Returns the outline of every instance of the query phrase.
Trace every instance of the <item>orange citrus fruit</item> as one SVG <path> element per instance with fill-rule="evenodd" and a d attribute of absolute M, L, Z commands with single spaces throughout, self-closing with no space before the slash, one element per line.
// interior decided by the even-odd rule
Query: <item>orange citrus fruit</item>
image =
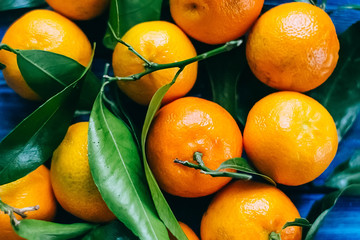
<path fill-rule="evenodd" d="M 48 51 L 64 55 L 77 61 L 83 65 L 87 65 L 90 61 L 92 49 L 89 40 L 79 27 L 66 18 L 55 12 L 48 10 L 34 10 L 27 13 L 14 22 L 7 30 L 1 42 L 15 49 L 27 50 L 31 50 L 35 49 Z M 0 62 L 7 66 L 3 71 L 4 78 L 9 86 L 22 97 L 31 100 L 40 100 L 39 95 L 34 92 L 27 84 L 22 76 L 17 64 L 16 54 L 3 50 L 0 53 Z"/>
<path fill-rule="evenodd" d="M 172 63 L 188 59 L 196 56 L 195 48 L 185 34 L 175 25 L 171 23 L 163 21 L 151 21 L 138 24 L 129 30 L 122 38 L 123 41 L 130 45 L 140 54 L 146 59 L 152 62 L 159 64 Z M 170 83 L 179 69 L 177 68 L 170 68 L 157 71 L 144 76 L 140 80 L 134 81 L 118 81 L 119 88 L 128 96 L 136 102 L 143 105 L 147 105 L 158 88 L 168 83 Z M 143 61 L 132 52 L 124 45 L 118 43 L 115 48 L 113 55 L 113 66 L 115 75 L 121 77 L 128 76 L 145 71 L 146 68 Z M 183 96 L 191 89 L 195 82 L 197 75 L 197 64 L 196 62 L 186 66 L 177 79 L 175 84 L 170 88 L 163 99 L 163 103 L 167 103 L 173 100 Z"/>
<path fill-rule="evenodd" d="M 186 224 L 182 222 L 179 221 L 179 224 L 188 239 L 189 240 L 199 240 L 199 239 L 192 229 Z M 169 232 L 170 240 L 176 240 L 176 238 L 170 233 Z"/>
<path fill-rule="evenodd" d="M 54 10 L 71 19 L 76 20 L 88 20 L 96 17 L 103 13 L 107 8 L 109 4 L 110 0 L 79 0 L 75 1 L 71 0 L 45 0 Z"/>
<path fill-rule="evenodd" d="M 42 165 L 35 170 L 24 177 L 10 183 L 6 184 L 0 186 L 0 200 L 12 207 L 19 208 L 19 209 L 39 205 L 39 209 L 34 211 L 26 211 L 27 219 L 34 219 L 52 221 L 56 213 L 56 201 L 52 190 L 49 171 L 45 166 Z M 8 240 L 18 240 L 23 239 L 15 233 L 11 225 L 9 216 L 0 211 L 0 238 Z M 20 216 L 16 215 L 17 219 L 22 219 Z"/>
<path fill-rule="evenodd" d="M 264 0 L 236 0 L 238 1 L 228 0 L 170 0 L 170 8 L 171 14 L 176 24 L 182 28 L 185 33 L 197 40 L 209 44 L 219 44 L 239 38 L 246 33 L 258 17 L 264 4 Z"/>
<path fill-rule="evenodd" d="M 115 219 L 115 217 L 103 200 L 92 178 L 89 166 L 88 159 L 87 144 L 88 122 L 80 122 L 70 126 L 63 141 L 54 152 L 53 155 L 50 169 L 52 184 L 56 198 L 60 204 L 65 210 L 78 217 L 84 220 L 92 222 L 106 222 Z"/>
<path fill-rule="evenodd" d="M 199 152 L 203 154 L 203 161 L 207 167 L 214 170 L 219 167 L 222 162 L 231 158 L 241 157 L 242 149 L 242 136 L 237 124 L 230 114 L 218 104 L 204 99 L 193 97 L 184 97 L 176 100 L 162 107 L 157 113 L 150 128 L 146 144 L 146 151 L 147 159 L 156 179 L 163 190 L 173 195 L 184 197 L 198 197 L 212 194 L 228 183 L 232 179 L 225 177 L 212 177 L 199 172 L 199 171 L 174 162 L 175 159 L 196 163 L 193 159 L 194 152 Z"/>
<path fill-rule="evenodd" d="M 301 227 L 288 227 L 282 230 L 282 228 L 286 222 L 293 221 L 300 216 L 298 211 L 289 198 L 281 191 L 275 187 L 261 183 L 250 181 L 243 181 L 239 180 L 228 185 L 216 194 L 203 216 L 201 223 L 201 240 L 222 240 L 226 239 L 239 240 L 269 240 L 269 236 L 272 232 L 280 234 L 282 240 L 301 240 Z"/>
<path fill-rule="evenodd" d="M 292 2 L 279 5 L 269 10 L 258 19 L 249 34 L 246 47 L 246 54 L 249 65 L 252 71 L 258 79 L 270 87 L 282 90 L 289 90 L 303 92 L 316 88 L 328 79 L 337 64 L 339 48 L 339 43 L 334 25 L 325 11 L 311 4 L 299 2 Z"/>
<path fill-rule="evenodd" d="M 283 91 L 271 94 L 265 97 L 256 103 L 249 112 L 245 126 L 244 133 L 244 147 L 247 155 L 258 170 L 274 179 L 277 183 L 288 185 L 299 185 L 307 183 L 315 179 L 326 169 L 333 159 L 336 153 L 338 145 L 337 130 L 333 119 L 329 113 L 322 105 L 312 98 L 300 93 Z"/>

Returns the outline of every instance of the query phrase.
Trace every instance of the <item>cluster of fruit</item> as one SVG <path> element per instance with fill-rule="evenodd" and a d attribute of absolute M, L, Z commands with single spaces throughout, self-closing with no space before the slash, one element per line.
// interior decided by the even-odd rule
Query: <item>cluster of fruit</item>
<path fill-rule="evenodd" d="M 274 186 L 261 182 L 238 180 L 230 183 L 231 177 L 213 177 L 187 165 L 198 164 L 200 157 L 204 168 L 214 170 L 227 160 L 242 157 L 243 147 L 250 161 L 259 172 L 273 179 L 276 183 L 292 186 L 302 185 L 315 179 L 326 169 L 336 154 L 338 143 L 336 126 L 330 114 L 320 103 L 301 93 L 318 87 L 332 74 L 338 59 L 339 44 L 334 26 L 330 18 L 322 9 L 307 3 L 287 3 L 275 7 L 260 16 L 264 0 L 218 1 L 185 0 L 170 0 L 170 11 L 175 24 L 163 21 L 154 21 L 137 24 L 124 35 L 114 49 L 112 64 L 119 88 L 131 99 L 140 105 L 148 105 L 156 91 L 162 86 L 176 80 L 162 100 L 162 106 L 153 119 L 146 142 L 146 158 L 161 189 L 170 194 L 181 197 L 194 198 L 217 193 L 204 215 L 201 224 L 201 239 L 267 239 L 274 234 L 284 239 L 301 239 L 301 228 L 292 226 L 282 229 L 285 223 L 300 217 L 296 208 L 288 197 Z M 64 139 L 53 154 L 50 171 L 43 166 L 17 181 L 0 186 L 0 197 L 3 202 L 18 208 L 39 205 L 40 209 L 29 213 L 28 218 L 52 220 L 55 215 L 57 202 L 67 211 L 77 217 L 90 222 L 107 222 L 116 218 L 104 202 L 91 176 L 88 161 L 88 122 L 81 122 L 70 126 Z M 250 111 L 242 134 L 235 119 L 221 106 L 211 101 L 196 97 L 184 97 L 194 85 L 197 77 L 197 62 L 181 65 L 180 70 L 172 65 L 198 56 L 189 36 L 205 44 L 221 44 L 241 37 L 248 32 L 246 40 L 246 57 L 253 74 L 265 84 L 280 91 L 269 95 L 257 102 Z M 87 20 L 100 14 L 108 5 L 108 1 L 68 1 L 46 0 L 54 10 L 32 10 L 11 25 L 1 41 L 15 49 L 36 49 L 50 51 L 70 57 L 85 66 L 89 64 L 92 52 L 90 42 L 77 25 L 68 19 Z M 22 97 L 31 100 L 41 100 L 40 96 L 28 86 L 19 69 L 14 52 L 0 50 L 0 63 L 6 65 L 3 74 L 9 86 Z M 8 216 L 0 212 L 0 234 L 7 239 L 20 239 L 12 230 Z M 186 225 L 180 224 L 189 239 L 199 239 Z M 139 80 L 120 80 L 145 72 Z M 229 167 L 218 171 L 237 172 Z"/>

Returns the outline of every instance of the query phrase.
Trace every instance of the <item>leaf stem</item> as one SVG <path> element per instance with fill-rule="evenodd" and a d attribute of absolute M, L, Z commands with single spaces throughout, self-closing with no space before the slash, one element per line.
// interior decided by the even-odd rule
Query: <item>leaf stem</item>
<path fill-rule="evenodd" d="M 12 48 L 8 45 L 3 43 L 0 43 L 0 50 L 5 50 L 13 53 L 18 54 L 18 50 Z"/>
<path fill-rule="evenodd" d="M 181 164 L 187 167 L 188 167 L 200 170 L 201 173 L 209 175 L 213 177 L 229 177 L 237 179 L 249 180 L 253 177 L 250 174 L 235 172 L 222 171 L 216 170 L 212 170 L 205 165 L 202 159 L 202 153 L 198 152 L 194 152 L 193 159 L 198 163 L 196 164 L 192 163 L 188 161 L 184 161 L 177 159 L 174 160 L 175 163 Z"/>
<path fill-rule="evenodd" d="M 145 61 L 147 65 L 147 66 L 143 72 L 129 76 L 125 77 L 111 77 L 107 75 L 103 76 L 106 79 L 110 81 L 118 80 L 123 81 L 134 81 L 138 80 L 142 77 L 155 71 L 165 69 L 178 67 L 179 68 L 184 68 L 189 64 L 209 58 L 217 55 L 221 53 L 229 51 L 235 48 L 240 46 L 242 44 L 243 40 L 239 39 L 241 40 L 236 40 L 228 42 L 222 46 L 204 53 L 196 56 L 192 58 L 177 62 L 164 64 L 158 64 L 153 62 Z M 133 51 L 133 52 L 137 55 L 139 54 Z M 133 50 L 129 48 L 130 52 L 131 51 Z M 143 57 L 141 59 L 145 60 L 143 58 Z"/>
<path fill-rule="evenodd" d="M 0 50 L 4 50 L 17 54 L 20 52 L 18 50 L 14 49 L 8 45 L 4 43 L 0 43 Z"/>
<path fill-rule="evenodd" d="M 109 22 L 108 21 L 108 26 L 114 38 L 120 43 L 124 45 L 132 52 L 142 60 L 145 62 L 145 66 L 146 68 L 151 67 L 153 63 L 149 61 L 146 59 L 141 55 L 130 45 L 125 42 L 120 38 L 117 36 L 114 30 Z"/>
<path fill-rule="evenodd" d="M 321 9 L 325 11 L 326 9 L 327 0 L 322 0 L 319 6 Z"/>
<path fill-rule="evenodd" d="M 13 53 L 18 54 L 18 50 L 16 50 L 12 48 L 6 44 L 2 43 L 0 43 L 0 50 L 5 50 Z M 0 62 L 0 70 L 2 70 L 6 68 L 6 64 L 5 66 L 4 64 Z"/>
<path fill-rule="evenodd" d="M 5 203 L 0 199 L 0 211 L 2 211 L 6 214 L 10 216 L 11 223 L 16 227 L 20 224 L 20 222 L 16 217 L 14 213 L 15 213 L 22 217 L 22 218 L 26 218 L 27 216 L 25 213 L 29 211 L 35 211 L 39 209 L 39 205 L 34 206 L 30 207 L 21 208 L 21 209 L 10 206 L 9 205 Z"/>

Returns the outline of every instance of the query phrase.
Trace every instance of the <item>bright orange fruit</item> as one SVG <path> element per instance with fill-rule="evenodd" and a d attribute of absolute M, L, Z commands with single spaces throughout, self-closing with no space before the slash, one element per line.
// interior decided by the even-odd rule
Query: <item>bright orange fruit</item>
<path fill-rule="evenodd" d="M 130 45 L 140 54 L 146 59 L 157 64 L 163 64 L 176 62 L 188 59 L 196 56 L 195 48 L 185 34 L 175 25 L 171 23 L 163 21 L 151 21 L 138 24 L 130 29 L 122 38 L 123 41 Z M 140 79 L 136 81 L 117 81 L 118 85 L 121 90 L 134 101 L 143 105 L 147 105 L 156 91 L 162 86 L 172 81 L 179 68 L 170 68 L 153 72 L 144 76 Z M 118 43 L 115 48 L 112 61 L 115 75 L 121 77 L 128 76 L 145 71 L 146 67 L 144 62 L 124 45 Z M 162 103 L 167 103 L 183 96 L 192 88 L 196 80 L 197 74 L 197 62 L 186 66 L 182 72 L 166 94 Z"/>
<path fill-rule="evenodd" d="M 339 43 L 334 25 L 325 11 L 311 4 L 300 2 L 293 2 L 276 6 L 265 13 L 258 19 L 249 34 L 246 47 L 246 54 L 249 65 L 252 71 L 259 80 L 271 87 L 281 90 L 289 90 L 303 92 L 308 91 L 317 87 L 327 80 L 333 71 L 338 61 Z"/>
<path fill-rule="evenodd" d="M 45 0 L 54 10 L 67 17 L 74 20 L 88 20 L 96 17 L 103 13 L 107 8 L 109 6 L 110 0 L 75 0 L 77 1 L 69 0 Z"/>
<path fill-rule="evenodd" d="M 0 197 L 2 201 L 12 207 L 20 208 L 30 207 L 39 205 L 39 209 L 34 211 L 26 211 L 27 219 L 34 219 L 52 221 L 55 216 L 57 204 L 53 192 L 51 184 L 49 170 L 44 166 L 42 165 L 35 170 L 24 177 L 10 183 L 6 184 L 0 186 Z M 5 240 L 18 240 L 23 239 L 15 233 L 10 223 L 10 217 L 6 214 L 0 211 L 0 238 Z M 16 215 L 19 220 L 22 219 L 20 216 Z"/>
<path fill-rule="evenodd" d="M 178 25 L 189 35 L 199 41 L 209 44 L 219 44 L 236 39 L 245 34 L 255 21 L 259 15 L 264 4 L 264 0 L 236 0 L 238 1 L 228 0 L 170 0 L 170 8 L 171 14 L 177 25 Z"/>
<path fill-rule="evenodd" d="M 338 145 L 337 130 L 333 119 L 329 113 L 322 105 L 312 98 L 300 93 L 283 91 L 271 94 L 258 101 L 249 112 L 245 126 L 244 133 L 244 147 L 247 155 L 258 170 L 264 174 L 269 176 L 279 183 L 287 185 L 299 185 L 307 183 L 315 179 L 326 169 L 333 159 L 336 153 Z"/>
<path fill-rule="evenodd" d="M 40 10 L 32 10 L 21 17 L 12 24 L 5 33 L 1 43 L 7 44 L 14 49 L 31 50 L 35 49 L 48 51 L 64 55 L 77 61 L 84 66 L 88 64 L 90 60 L 92 50 L 91 45 L 87 37 L 78 26 L 66 18 L 59 14 L 49 10 L 42 9 Z M 3 71 L 4 78 L 9 86 L 22 97 L 29 100 L 40 100 L 40 96 L 33 91 L 24 80 L 18 67 L 16 58 L 16 54 L 3 50 L 0 53 L 0 62 L 7 66 Z"/>
<path fill-rule="evenodd" d="M 269 235 L 273 232 L 281 235 L 281 240 L 301 240 L 301 227 L 288 227 L 282 230 L 282 228 L 286 222 L 293 221 L 300 216 L 298 211 L 289 198 L 281 191 L 273 186 L 251 181 L 235 181 L 227 186 L 217 193 L 204 214 L 201 223 L 201 240 L 222 240 L 226 239 L 239 240 L 270 240 Z"/>
<path fill-rule="evenodd" d="M 213 177 L 203 174 L 198 170 L 193 169 L 174 162 L 175 159 L 196 163 L 193 159 L 194 152 L 201 152 L 203 155 L 203 161 L 207 167 L 214 170 L 219 167 L 222 162 L 231 158 L 241 157 L 242 149 L 242 136 L 237 124 L 230 114 L 218 104 L 204 99 L 193 97 L 184 97 L 176 100 L 162 107 L 157 113 L 150 128 L 146 144 L 146 153 L 147 159 L 156 179 L 163 190 L 171 194 L 183 197 L 198 197 L 208 195 L 215 192 L 228 183 L 231 179 L 227 177 Z"/>

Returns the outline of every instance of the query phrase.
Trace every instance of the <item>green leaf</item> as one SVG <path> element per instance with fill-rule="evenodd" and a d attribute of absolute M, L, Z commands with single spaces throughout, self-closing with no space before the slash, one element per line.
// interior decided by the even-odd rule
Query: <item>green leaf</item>
<path fill-rule="evenodd" d="M 44 221 L 31 219 L 20 220 L 20 224 L 16 227 L 13 227 L 17 234 L 26 239 L 37 240 L 65 240 L 83 235 L 95 227 L 97 225 L 86 223 L 62 224 Z"/>
<path fill-rule="evenodd" d="M 307 227 L 305 228 L 311 227 L 311 223 L 305 218 L 296 218 L 294 221 L 285 223 L 282 229 L 284 229 L 288 227 L 292 226 Z"/>
<path fill-rule="evenodd" d="M 135 240 L 139 239 L 128 229 L 120 222 L 116 220 L 104 225 L 100 226 L 97 227 L 90 232 L 84 237 L 83 236 L 82 240 L 105 240 L 103 239 L 110 240 Z"/>
<path fill-rule="evenodd" d="M 79 78 L 83 73 L 86 68 L 76 61 L 72 59 L 62 55 L 46 51 L 38 50 L 18 50 L 17 57 L 18 66 L 25 80 L 30 87 L 44 99 L 48 99 Z M 91 109 L 93 103 L 99 91 L 101 86 L 100 82 L 92 72 L 88 72 L 84 81 L 83 90 L 80 96 L 80 108 Z"/>
<path fill-rule="evenodd" d="M 314 0 L 293 0 L 296 2 L 303 2 L 311 4 L 316 5 L 316 2 L 318 1 Z"/>
<path fill-rule="evenodd" d="M 215 170 L 217 171 L 225 169 L 234 169 L 241 173 L 259 176 L 261 177 L 273 185 L 276 186 L 276 183 L 269 177 L 265 175 L 258 173 L 248 162 L 245 158 L 234 158 L 227 160 L 220 165 L 218 169 Z"/>
<path fill-rule="evenodd" d="M 149 21 L 158 20 L 160 19 L 162 0 L 111 0 L 110 7 L 110 11 L 108 23 L 112 28 L 118 38 L 121 38 L 130 28 L 139 23 Z M 117 42 L 115 38 L 109 28 L 108 28 L 103 40 L 104 45 L 108 48 L 114 49 Z"/>
<path fill-rule="evenodd" d="M 360 5 L 358 4 L 351 4 L 349 5 L 345 5 L 338 7 L 341 9 L 345 9 L 356 10 L 360 10 Z"/>
<path fill-rule="evenodd" d="M 157 214 L 146 182 L 139 152 L 131 131 L 124 121 L 115 117 L 105 106 L 103 100 L 103 88 L 96 99 L 90 116 L 88 149 L 89 153 L 89 164 L 94 181 L 108 207 L 116 216 L 123 223 L 136 235 L 143 239 L 167 239 L 168 235 L 167 231 Z"/>
<path fill-rule="evenodd" d="M 276 91 L 259 81 L 252 73 L 246 61 L 245 50 L 246 45 L 244 44 L 238 48 L 228 53 L 224 53 L 206 61 L 207 65 L 207 70 L 210 78 L 212 89 L 213 101 L 216 102 L 226 109 L 232 116 L 244 126 L 246 121 L 247 115 L 254 104 L 259 100 L 269 94 Z"/>
<path fill-rule="evenodd" d="M 237 111 L 238 107 L 237 100 L 237 87 L 240 76 L 244 69 L 246 60 L 244 57 L 244 46 L 235 49 L 232 51 L 223 53 L 213 58 L 211 58 L 205 61 L 211 85 L 212 95 L 212 101 L 216 102 L 227 110 L 235 119 L 238 117 Z M 241 119 L 237 119 L 239 121 Z"/>
<path fill-rule="evenodd" d="M 128 109 L 125 108 L 126 103 L 125 101 L 130 99 L 125 99 L 124 94 L 120 95 L 121 94 L 117 85 L 115 81 L 113 81 L 108 84 L 109 86 L 110 84 L 108 94 L 109 92 L 109 98 L 104 94 L 103 96 L 106 103 L 109 107 L 109 109 L 113 112 L 115 116 L 123 120 L 129 126 L 130 130 L 134 133 L 134 137 L 139 148 L 140 150 L 140 144 L 138 134 L 139 136 L 139 127 L 135 125 L 130 116 L 128 112 Z"/>
<path fill-rule="evenodd" d="M 360 21 L 350 27 L 349 29 L 339 36 L 340 46 L 339 59 L 336 67 L 333 73 L 327 81 L 319 87 L 314 90 L 309 92 L 308 95 L 319 101 L 330 113 L 334 119 L 338 132 L 339 142 L 351 127 L 360 111 L 360 70 L 359 66 L 360 58 L 360 45 L 358 44 L 360 41 Z"/>
<path fill-rule="evenodd" d="M 359 150 L 355 152 L 354 153 L 350 159 L 337 166 L 332 173 L 327 179 L 325 183 L 325 186 L 330 187 L 341 189 L 351 184 L 360 184 L 360 150 Z"/>
<path fill-rule="evenodd" d="M 321 224 L 324 220 L 328 214 L 336 204 L 338 199 L 342 196 L 360 196 L 360 184 L 352 184 L 340 190 L 331 193 L 327 195 L 322 199 L 314 203 L 307 217 L 307 218 L 312 224 L 310 228 L 306 233 L 305 240 L 311 240 L 315 237 L 317 232 L 321 226 Z"/>
<path fill-rule="evenodd" d="M 147 135 L 152 121 L 157 111 L 160 107 L 162 99 L 171 86 L 173 85 L 174 81 L 159 88 L 154 95 L 151 100 L 148 108 L 143 126 L 141 137 L 141 143 L 143 158 L 143 162 L 146 174 L 146 178 L 150 188 L 152 198 L 155 204 L 156 209 L 161 219 L 169 230 L 177 239 L 182 240 L 187 240 L 186 236 L 179 225 L 177 220 L 172 212 L 172 211 L 161 191 L 151 170 L 147 162 L 146 157 L 145 148 Z"/>
<path fill-rule="evenodd" d="M 0 70 L 2 70 L 6 68 L 6 65 L 5 65 L 1 63 L 0 64 Z"/>
<path fill-rule="evenodd" d="M 13 9 L 26 8 L 36 7 L 41 5 L 45 4 L 45 0 L 15 0 L 17 1 L 11 0 L 1 0 L 0 3 L 0 11 L 4 11 Z"/>
<path fill-rule="evenodd" d="M 83 78 L 73 83 L 47 101 L 26 118 L 0 142 L 0 185 L 8 183 L 18 179 L 28 174 L 50 158 L 53 152 L 62 140 L 71 122 L 75 110 L 75 106 L 79 96 L 81 83 Z"/>

